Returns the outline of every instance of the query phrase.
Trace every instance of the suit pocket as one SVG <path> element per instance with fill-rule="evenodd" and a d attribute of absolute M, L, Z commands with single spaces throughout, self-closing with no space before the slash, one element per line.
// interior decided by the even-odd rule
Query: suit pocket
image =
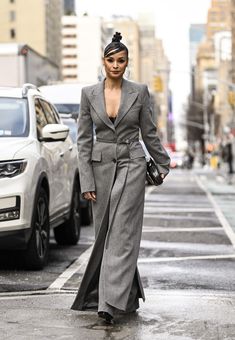
<path fill-rule="evenodd" d="M 136 148 L 130 149 L 130 159 L 140 158 L 141 157 L 145 157 L 145 153 L 143 149 L 141 148 L 143 147 L 138 147 L 140 148 Z"/>
<path fill-rule="evenodd" d="M 101 151 L 96 151 L 98 150 L 94 151 L 93 150 L 91 159 L 93 163 L 100 162 L 101 162 L 102 158 L 102 154 Z"/>

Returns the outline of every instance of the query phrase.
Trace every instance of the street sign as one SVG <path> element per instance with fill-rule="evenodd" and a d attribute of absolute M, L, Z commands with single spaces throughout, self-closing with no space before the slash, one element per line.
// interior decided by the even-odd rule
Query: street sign
<path fill-rule="evenodd" d="M 234 106 L 235 104 L 235 92 L 233 91 L 229 91 L 228 94 L 228 101 L 230 105 Z"/>
<path fill-rule="evenodd" d="M 153 87 L 154 91 L 159 92 L 163 92 L 163 82 L 161 77 L 159 76 L 155 76 L 153 80 Z"/>

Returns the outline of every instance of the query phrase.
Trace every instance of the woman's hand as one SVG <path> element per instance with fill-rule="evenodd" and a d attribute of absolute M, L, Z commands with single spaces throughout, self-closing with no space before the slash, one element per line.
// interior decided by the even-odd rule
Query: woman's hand
<path fill-rule="evenodd" d="M 83 193 L 83 195 L 84 199 L 89 200 L 96 202 L 96 193 L 94 192 L 87 192 Z"/>
<path fill-rule="evenodd" d="M 163 180 L 165 177 L 165 175 L 161 173 L 160 176 Z"/>

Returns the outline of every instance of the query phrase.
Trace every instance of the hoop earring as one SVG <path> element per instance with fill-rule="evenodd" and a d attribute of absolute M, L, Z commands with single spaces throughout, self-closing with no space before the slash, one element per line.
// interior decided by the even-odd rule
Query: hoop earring
<path fill-rule="evenodd" d="M 130 71 L 129 67 L 126 67 L 126 69 L 124 73 L 124 77 L 128 80 L 130 77 Z"/>

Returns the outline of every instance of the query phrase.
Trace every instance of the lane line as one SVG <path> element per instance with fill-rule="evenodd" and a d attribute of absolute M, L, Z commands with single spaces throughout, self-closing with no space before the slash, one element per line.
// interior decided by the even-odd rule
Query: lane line
<path fill-rule="evenodd" d="M 233 246 L 234 248 L 235 246 L 235 234 L 231 226 L 226 218 L 223 213 L 219 206 L 212 195 L 209 191 L 204 185 L 201 181 L 198 176 L 196 176 L 196 180 L 200 188 L 205 192 L 215 211 L 215 213 L 219 220 L 227 235 Z"/>
<path fill-rule="evenodd" d="M 155 188 L 154 186 L 150 186 L 146 188 L 145 191 L 145 200 L 147 196 L 151 194 L 151 192 L 153 192 Z"/>
<path fill-rule="evenodd" d="M 223 230 L 223 229 L 222 225 L 221 227 L 194 227 L 178 228 L 158 227 L 147 226 L 143 226 L 143 230 L 141 230 L 145 233 L 158 232 L 195 232 L 203 232 L 212 231 Z"/>
<path fill-rule="evenodd" d="M 82 269 L 82 273 L 84 271 L 89 259 L 93 246 L 92 244 L 88 249 L 79 256 L 75 262 L 74 262 L 60 275 L 58 277 L 47 289 L 48 290 L 61 290 L 67 281 L 77 272 Z M 156 187 L 152 186 L 146 189 L 145 197 L 149 195 L 155 188 Z"/>
<path fill-rule="evenodd" d="M 149 202 L 145 202 L 145 206 L 154 208 L 156 207 L 177 208 L 175 209 L 182 208 L 182 204 L 183 204 L 185 208 L 191 208 L 193 205 L 193 208 L 199 209 L 203 209 L 204 210 L 205 208 L 209 209 L 209 208 L 211 209 L 209 202 L 202 203 L 192 202 L 188 203 L 182 202 L 178 203 L 172 202 L 155 202 L 157 203 Z"/>
<path fill-rule="evenodd" d="M 158 218 L 172 220 L 186 220 L 207 221 L 211 221 L 218 222 L 218 220 L 216 216 L 212 217 L 207 217 L 194 216 L 180 215 L 176 215 L 158 214 L 151 214 L 145 213 L 144 216 L 144 218 Z"/>
<path fill-rule="evenodd" d="M 147 263 L 145 264 L 164 262 L 172 262 L 181 261 L 200 260 L 205 260 L 224 259 L 231 259 L 235 258 L 235 254 L 230 254 L 232 255 L 226 254 L 228 255 L 208 255 L 196 256 L 178 257 L 174 257 L 156 258 L 141 258 L 138 260 L 138 264 L 142 264 Z"/>
<path fill-rule="evenodd" d="M 160 211 L 163 212 L 178 212 L 182 213 L 189 212 L 213 212 L 215 211 L 211 208 L 181 208 L 167 207 L 161 206 L 157 207 L 151 207 L 147 205 L 144 210 L 144 211 L 150 213 L 151 215 L 151 211 L 154 212 Z"/>
<path fill-rule="evenodd" d="M 79 256 L 75 262 L 74 262 L 60 275 L 58 277 L 47 289 L 48 290 L 60 290 L 67 281 L 78 271 L 84 266 L 86 266 L 87 263 L 91 253 L 93 245 L 92 245 L 84 252 Z"/>

